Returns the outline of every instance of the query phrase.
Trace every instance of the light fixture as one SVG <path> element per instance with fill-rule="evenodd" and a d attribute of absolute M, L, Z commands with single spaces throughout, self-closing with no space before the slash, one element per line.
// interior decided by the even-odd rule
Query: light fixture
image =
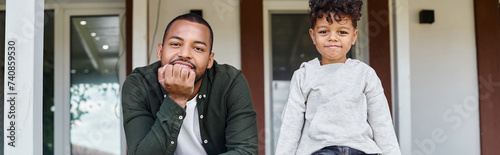
<path fill-rule="evenodd" d="M 80 21 L 81 26 L 82 25 L 86 25 L 88 23 L 85 21 Z"/>
<path fill-rule="evenodd" d="M 104 45 L 101 47 L 105 50 L 109 49 L 109 46 L 108 45 Z"/>
<path fill-rule="evenodd" d="M 94 33 L 93 31 L 91 34 L 92 37 L 95 37 L 96 35 L 95 31 Z"/>
<path fill-rule="evenodd" d="M 96 42 L 97 41 L 100 40 L 100 37 L 95 37 Z"/>

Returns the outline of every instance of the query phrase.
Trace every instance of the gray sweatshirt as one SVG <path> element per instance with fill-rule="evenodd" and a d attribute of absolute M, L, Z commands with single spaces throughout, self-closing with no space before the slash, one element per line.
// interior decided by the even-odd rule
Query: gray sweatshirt
<path fill-rule="evenodd" d="M 282 124 L 276 150 L 276 155 L 289 155 L 293 154 L 302 155 L 310 154 L 327 146 L 348 146 L 371 154 L 380 153 L 386 155 L 399 155 L 401 154 L 394 130 L 387 100 L 384 94 L 382 86 L 380 81 L 374 70 L 366 64 L 357 60 L 349 59 L 344 63 L 329 64 L 321 66 L 320 62 L 317 58 L 303 64 L 293 75 L 290 85 L 289 96 L 282 117 Z"/>

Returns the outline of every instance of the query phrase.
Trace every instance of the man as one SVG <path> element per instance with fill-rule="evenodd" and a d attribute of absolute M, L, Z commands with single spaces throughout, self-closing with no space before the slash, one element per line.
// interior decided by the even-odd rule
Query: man
<path fill-rule="evenodd" d="M 256 119 L 256 113 L 254 109 L 248 84 L 243 74 L 232 66 L 217 64 L 212 53 L 213 35 L 211 27 L 202 17 L 192 14 L 185 14 L 177 17 L 169 23 L 165 31 L 163 42 L 158 44 L 157 57 L 159 61 L 147 66 L 135 69 L 127 78 L 123 85 L 122 96 L 122 103 L 124 123 L 129 155 L 176 154 L 258 154 L 258 145 Z"/>

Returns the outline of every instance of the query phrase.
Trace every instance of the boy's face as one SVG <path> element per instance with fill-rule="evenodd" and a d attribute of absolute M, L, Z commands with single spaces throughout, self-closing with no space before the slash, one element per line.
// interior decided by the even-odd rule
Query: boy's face
<path fill-rule="evenodd" d="M 158 45 L 157 56 L 158 59 L 161 60 L 161 65 L 164 66 L 167 64 L 176 65 L 181 65 L 183 69 L 193 70 L 196 74 L 195 82 L 199 81 L 204 73 L 206 69 L 210 69 L 213 65 L 214 53 L 210 52 L 211 45 L 210 32 L 209 28 L 204 25 L 197 23 L 192 22 L 185 20 L 177 20 L 172 24 L 165 37 L 164 43 Z"/>
<path fill-rule="evenodd" d="M 326 15 L 323 15 L 323 18 L 316 19 L 316 25 L 308 31 L 316 48 L 321 55 L 322 55 L 321 64 L 322 65 L 333 63 L 344 63 L 346 60 L 346 55 L 347 53 L 355 42 L 358 34 L 358 30 L 353 26 L 351 18 L 348 16 L 343 15 L 342 21 L 336 22 L 334 19 L 331 25 L 326 19 Z"/>

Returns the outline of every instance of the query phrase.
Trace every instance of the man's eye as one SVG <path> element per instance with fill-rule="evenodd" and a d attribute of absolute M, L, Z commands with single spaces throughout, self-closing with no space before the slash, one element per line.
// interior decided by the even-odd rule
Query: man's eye
<path fill-rule="evenodd" d="M 176 43 L 170 43 L 170 45 L 176 47 L 180 46 L 180 44 Z"/>
<path fill-rule="evenodd" d="M 198 47 L 194 47 L 195 50 L 198 51 L 205 51 L 203 49 Z"/>

